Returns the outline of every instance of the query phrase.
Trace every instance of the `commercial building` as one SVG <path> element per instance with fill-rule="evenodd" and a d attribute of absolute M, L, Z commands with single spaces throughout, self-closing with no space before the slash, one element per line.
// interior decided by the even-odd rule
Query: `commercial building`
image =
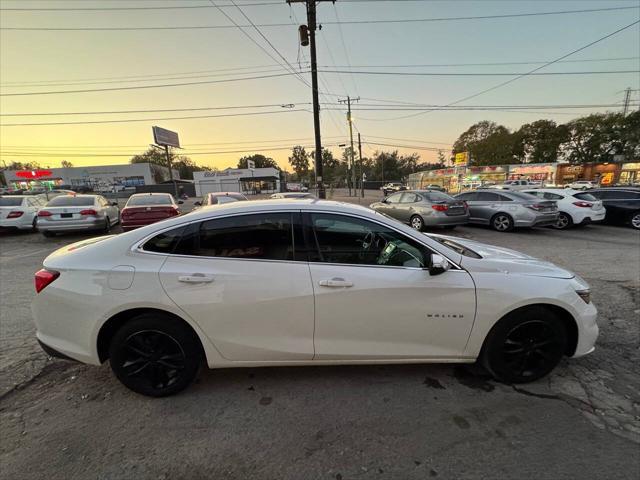
<path fill-rule="evenodd" d="M 218 192 L 238 192 L 246 194 L 271 193 L 280 192 L 281 184 L 281 174 L 280 170 L 273 168 L 237 169 L 229 168 L 221 171 L 206 171 L 194 172 L 194 179 L 196 195 L 201 196 L 207 193 Z"/>
<path fill-rule="evenodd" d="M 88 187 L 97 191 L 109 191 L 118 190 L 128 187 L 157 184 L 169 179 L 169 168 L 149 163 L 136 163 L 119 165 L 58 168 L 30 170 L 5 170 L 4 175 L 8 185 L 15 189 L 23 189 L 44 188 L 51 189 L 62 186 L 79 187 Z M 179 173 L 174 168 L 173 173 L 174 178 L 179 178 Z"/>

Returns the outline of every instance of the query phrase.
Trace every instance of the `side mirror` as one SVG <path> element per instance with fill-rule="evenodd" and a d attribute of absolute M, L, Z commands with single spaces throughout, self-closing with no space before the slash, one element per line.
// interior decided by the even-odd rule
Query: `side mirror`
<path fill-rule="evenodd" d="M 194 201 L 194 206 L 202 206 L 202 203 L 200 201 L 196 201 L 195 203 Z"/>
<path fill-rule="evenodd" d="M 111 205 L 117 207 L 118 207 L 118 202 L 112 202 Z"/>
<path fill-rule="evenodd" d="M 446 259 L 446 258 L 438 254 L 433 254 L 431 257 L 431 262 L 428 270 L 429 270 L 430 275 L 437 275 L 445 272 L 450 269 L 450 263 Z"/>
<path fill-rule="evenodd" d="M 185 203 L 181 200 L 177 200 L 179 201 L 176 203 L 180 204 L 184 204 Z"/>

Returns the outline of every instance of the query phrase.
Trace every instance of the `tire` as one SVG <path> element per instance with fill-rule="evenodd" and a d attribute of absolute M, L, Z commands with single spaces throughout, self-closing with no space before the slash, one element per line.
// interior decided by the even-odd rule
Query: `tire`
<path fill-rule="evenodd" d="M 109 217 L 106 217 L 105 220 L 105 225 L 102 229 L 102 232 L 106 234 L 109 234 L 111 229 L 111 223 Z"/>
<path fill-rule="evenodd" d="M 543 307 L 530 307 L 513 312 L 502 319 L 493 327 L 485 340 L 480 358 L 483 365 L 496 379 L 505 383 L 525 383 L 534 381 L 547 375 L 557 366 L 564 354 L 567 342 L 567 333 L 561 320 L 551 311 Z"/>
<path fill-rule="evenodd" d="M 491 218 L 490 222 L 491 228 L 497 231 L 502 232 L 508 232 L 514 229 L 514 222 L 511 216 L 505 213 L 498 213 Z"/>
<path fill-rule="evenodd" d="M 629 224 L 633 229 L 640 230 L 640 210 L 632 213 L 629 217 Z"/>
<path fill-rule="evenodd" d="M 183 390 L 193 382 L 199 370 L 203 358 L 202 347 L 195 333 L 175 318 L 163 313 L 149 313 L 137 316 L 126 323 L 116 332 L 109 347 L 110 366 L 115 375 L 122 384 L 134 392 L 151 397 L 162 397 L 175 394 Z"/>
<path fill-rule="evenodd" d="M 411 227 L 421 232 L 424 228 L 424 222 L 422 218 L 418 215 L 413 215 L 410 219 L 409 223 Z"/>
<path fill-rule="evenodd" d="M 37 216 L 34 216 L 34 218 L 32 222 L 31 232 L 36 232 L 37 230 Z"/>
<path fill-rule="evenodd" d="M 47 231 L 49 230 L 45 230 L 41 232 L 43 236 L 48 238 L 55 237 L 55 232 Z"/>
<path fill-rule="evenodd" d="M 554 228 L 559 229 L 566 229 L 570 228 L 574 225 L 572 217 L 568 214 L 564 212 L 560 212 L 558 218 L 557 222 L 554 226 Z"/>

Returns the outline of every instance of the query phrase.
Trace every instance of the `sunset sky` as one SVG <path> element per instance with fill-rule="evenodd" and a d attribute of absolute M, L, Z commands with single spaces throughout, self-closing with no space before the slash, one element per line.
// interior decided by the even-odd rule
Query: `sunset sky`
<path fill-rule="evenodd" d="M 75 166 L 125 163 L 152 143 L 151 125 L 158 125 L 178 132 L 186 154 L 200 164 L 221 168 L 234 166 L 244 154 L 261 153 L 273 157 L 285 168 L 291 145 L 299 144 L 314 148 L 310 90 L 300 78 L 290 74 L 229 21 L 215 4 L 241 26 L 250 23 L 230 0 L 41 0 L 0 0 L 1 33 L 0 54 L 0 161 L 37 161 L 52 168 L 69 159 Z M 337 104 L 339 96 L 362 97 L 354 107 L 354 122 L 363 139 L 365 155 L 377 149 L 419 152 L 424 160 L 435 160 L 437 147 L 448 151 L 458 135 L 476 121 L 489 119 L 513 128 L 541 117 L 563 122 L 594 111 L 621 110 L 624 88 L 640 89 L 640 30 L 637 24 L 539 72 L 632 71 L 625 73 L 528 76 L 469 100 L 457 106 L 554 106 L 558 108 L 509 111 L 434 111 L 410 118 L 397 118 L 417 112 L 372 110 L 384 105 L 417 104 L 446 105 L 503 82 L 586 45 L 639 19 L 638 0 L 574 1 L 337 1 L 335 6 L 328 2 L 319 4 L 318 70 L 357 70 L 363 72 L 514 73 L 510 76 L 415 76 L 321 73 L 323 144 L 339 155 L 338 144 L 347 142 L 345 107 Z M 263 34 L 308 83 L 308 47 L 298 47 L 297 29 L 305 17 L 303 5 L 288 6 L 284 0 L 235 0 L 247 17 L 258 26 Z M 433 19 L 616 8 L 635 8 L 594 12 L 505 18 L 386 23 L 334 23 L 367 20 Z M 38 92 L 116 88 L 212 81 L 224 82 L 169 87 L 34 95 Z M 89 28 L 178 27 L 182 26 L 231 26 L 213 29 L 93 30 Z M 280 56 L 251 26 L 243 30 L 282 64 Z M 165 110 L 158 112 L 18 116 L 14 114 L 142 111 Z M 617 105 L 569 110 L 562 105 L 579 105 Z M 65 10 L 17 11 L 13 8 L 56 8 Z M 80 8 L 131 8 L 127 10 L 76 10 Z M 14 125 L 32 123 L 71 123 L 81 124 L 45 125 Z M 82 28 L 90 30 L 45 30 L 41 28 Z M 533 62 L 528 64 L 488 65 L 503 62 Z M 191 108 L 211 109 L 194 111 L 165 111 Z M 223 115 L 216 118 L 167 119 Z M 259 75 L 270 78 L 238 80 Z M 85 123 L 116 120 L 120 123 Z"/>

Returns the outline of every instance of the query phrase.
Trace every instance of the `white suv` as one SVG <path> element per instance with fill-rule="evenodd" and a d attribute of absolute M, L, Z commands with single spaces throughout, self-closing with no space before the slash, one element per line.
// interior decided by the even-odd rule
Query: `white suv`
<path fill-rule="evenodd" d="M 598 187 L 598 184 L 592 181 L 583 180 L 579 180 L 566 185 L 565 184 L 565 188 L 568 188 L 576 190 L 584 190 L 596 188 Z"/>

